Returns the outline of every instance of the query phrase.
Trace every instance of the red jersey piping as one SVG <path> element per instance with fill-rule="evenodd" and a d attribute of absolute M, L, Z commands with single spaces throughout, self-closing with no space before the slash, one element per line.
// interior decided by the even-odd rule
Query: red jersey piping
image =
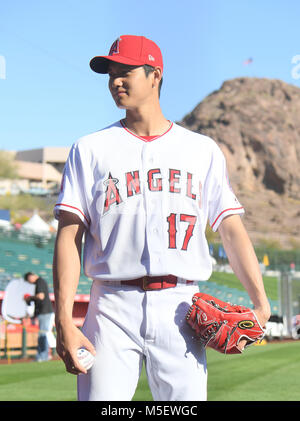
<path fill-rule="evenodd" d="M 142 136 L 139 136 L 129 130 L 123 122 L 121 119 L 120 122 L 123 128 L 130 134 L 145 142 L 150 142 L 154 140 L 163 136 L 169 132 L 173 126 L 173 122 L 170 122 L 170 125 L 168 129 L 163 134 L 151 137 L 151 139 L 146 139 Z"/>
<path fill-rule="evenodd" d="M 57 203 L 55 206 L 55 207 L 59 206 L 63 206 L 71 208 L 76 210 L 80 212 L 83 216 L 89 225 L 89 223 L 90 223 L 88 219 L 80 209 L 73 206 L 72 206 L 65 204 L 61 203 Z"/>
<path fill-rule="evenodd" d="M 222 211 L 217 217 L 211 226 L 212 229 L 213 227 L 216 223 L 218 219 L 219 219 L 222 214 L 228 211 L 238 210 L 245 209 L 242 207 L 238 207 L 240 208 L 229 208 Z"/>

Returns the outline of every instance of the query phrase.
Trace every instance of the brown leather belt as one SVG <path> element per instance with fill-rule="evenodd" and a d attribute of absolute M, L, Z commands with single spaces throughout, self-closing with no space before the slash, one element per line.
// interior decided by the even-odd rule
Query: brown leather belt
<path fill-rule="evenodd" d="M 175 287 L 177 284 L 177 277 L 172 275 L 169 275 L 165 276 L 146 276 L 136 279 L 131 280 L 121 281 L 121 285 L 135 286 L 140 288 L 146 291 L 163 289 Z M 186 281 L 187 285 L 189 283 L 193 283 L 193 281 Z"/>

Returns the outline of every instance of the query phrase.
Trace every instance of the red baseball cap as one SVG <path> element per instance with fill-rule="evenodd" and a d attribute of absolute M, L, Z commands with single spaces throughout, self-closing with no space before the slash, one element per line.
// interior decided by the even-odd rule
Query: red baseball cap
<path fill-rule="evenodd" d="M 90 62 L 90 66 L 93 71 L 104 74 L 108 72 L 108 65 L 109 61 L 112 61 L 124 64 L 141 66 L 142 65 L 147 64 L 154 67 L 159 66 L 163 71 L 163 61 L 160 49 L 153 41 L 143 36 L 127 35 L 122 35 L 113 43 L 107 56 L 95 56 Z"/>

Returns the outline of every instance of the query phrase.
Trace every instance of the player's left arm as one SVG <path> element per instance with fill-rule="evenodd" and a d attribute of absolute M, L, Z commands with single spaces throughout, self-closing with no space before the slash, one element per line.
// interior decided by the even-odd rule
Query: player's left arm
<path fill-rule="evenodd" d="M 245 228 L 240 216 L 238 215 L 230 215 L 222 221 L 218 229 L 225 250 L 230 264 L 234 272 L 245 288 L 254 306 L 254 311 L 261 325 L 264 326 L 271 316 L 270 305 L 265 290 L 259 265 L 252 243 Z"/>

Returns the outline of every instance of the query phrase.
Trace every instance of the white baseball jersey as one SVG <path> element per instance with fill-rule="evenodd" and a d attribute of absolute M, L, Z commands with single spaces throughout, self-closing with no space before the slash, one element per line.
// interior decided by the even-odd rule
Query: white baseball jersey
<path fill-rule="evenodd" d="M 155 137 L 148 141 L 132 133 L 119 121 L 104 129 L 80 138 L 72 147 L 65 166 L 60 195 L 53 214 L 58 217 L 60 209 L 73 212 L 79 216 L 86 226 L 84 250 L 84 270 L 86 275 L 92 279 L 109 280 L 120 280 L 133 279 L 148 275 L 155 276 L 171 274 L 181 278 L 197 281 L 207 280 L 212 272 L 212 265 L 205 233 L 208 221 L 213 231 L 217 230 L 223 218 L 231 214 L 242 214 L 244 210 L 232 190 L 229 183 L 224 156 L 217 144 L 209 137 L 190 131 L 174 123 L 170 123 L 170 127 L 163 135 Z"/>

